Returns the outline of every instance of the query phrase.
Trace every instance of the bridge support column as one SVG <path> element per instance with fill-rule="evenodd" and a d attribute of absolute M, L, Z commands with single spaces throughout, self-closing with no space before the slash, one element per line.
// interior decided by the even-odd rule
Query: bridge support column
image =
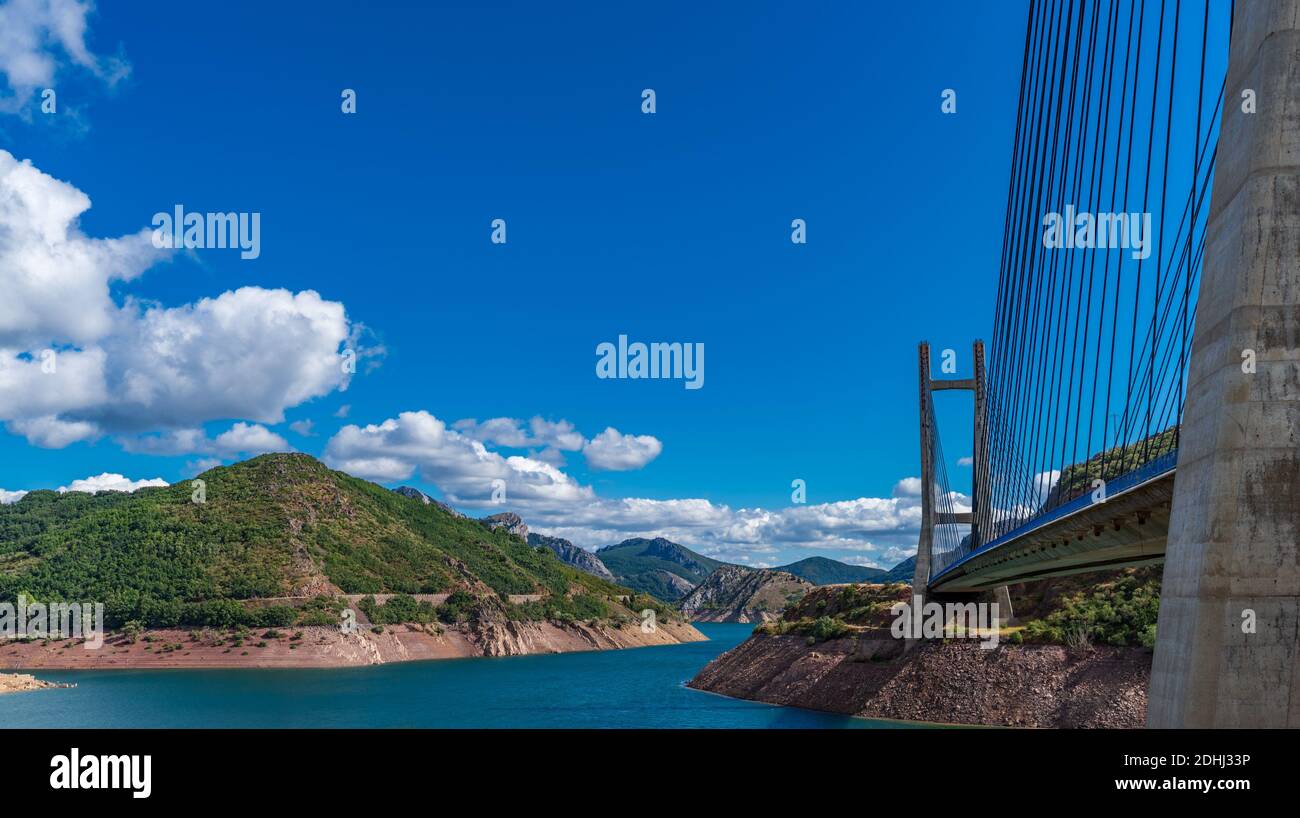
<path fill-rule="evenodd" d="M 1184 413 L 1149 700 L 1148 723 L 1151 727 L 1300 727 L 1300 0 L 1253 0 L 1237 3 Z M 1257 113 L 1242 112 L 1243 91 L 1253 91 Z"/>
<path fill-rule="evenodd" d="M 985 349 L 982 341 L 976 340 L 973 345 L 974 377 L 974 418 L 972 464 L 972 509 L 971 542 L 976 547 L 983 542 L 983 525 L 987 518 L 990 500 L 988 457 Z M 1004 585 L 994 589 L 994 600 L 999 606 L 999 625 L 1009 624 L 1013 613 L 1008 587 Z"/>
<path fill-rule="evenodd" d="M 989 508 L 987 420 L 985 364 L 985 349 L 982 341 L 978 340 L 973 343 L 974 381 L 972 471 L 972 507 L 971 542 L 976 545 L 983 543 L 982 534 L 983 518 Z"/>
<path fill-rule="evenodd" d="M 1014 612 L 1009 593 L 1009 588 L 1005 585 L 997 587 L 994 591 L 994 600 L 998 607 L 998 625 L 1001 626 L 1009 625 L 1014 616 Z"/>
<path fill-rule="evenodd" d="M 930 356 L 928 343 L 922 342 L 918 348 L 920 399 L 921 486 L 922 516 L 912 587 L 913 597 L 920 597 L 923 604 L 930 576 L 934 513 L 933 504 L 934 472 L 932 438 L 932 420 L 929 415 L 930 407 Z M 918 640 L 908 638 L 907 649 L 911 649 Z"/>

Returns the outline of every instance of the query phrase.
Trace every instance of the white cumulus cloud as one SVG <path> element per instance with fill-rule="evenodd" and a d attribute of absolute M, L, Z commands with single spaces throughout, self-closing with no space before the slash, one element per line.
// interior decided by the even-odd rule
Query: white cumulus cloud
<path fill-rule="evenodd" d="M 125 450 L 132 453 L 162 456 L 172 456 L 188 454 L 207 454 L 221 457 L 248 456 L 272 452 L 290 452 L 294 450 L 283 437 L 260 424 L 252 424 L 240 421 L 235 423 L 226 431 L 210 439 L 201 428 L 186 428 L 169 430 L 159 433 L 120 438 L 119 441 Z"/>
<path fill-rule="evenodd" d="M 610 426 L 586 444 L 583 448 L 583 453 L 589 466 L 593 469 L 611 471 L 621 471 L 641 468 L 658 456 L 662 450 L 662 444 L 657 438 L 647 435 L 624 435 Z"/>
<path fill-rule="evenodd" d="M 586 439 L 577 431 L 572 423 L 566 420 L 552 421 L 536 416 L 526 423 L 518 419 L 506 417 L 492 418 L 481 422 L 473 418 L 456 421 L 451 428 L 471 438 L 489 444 L 510 448 L 544 447 L 560 451 L 579 451 L 586 443 Z"/>
<path fill-rule="evenodd" d="M 918 477 L 907 477 L 898 481 L 893 488 L 892 495 L 897 498 L 902 497 L 911 497 L 920 498 L 922 491 L 922 480 Z"/>
<path fill-rule="evenodd" d="M 28 161 L 20 161 L 0 148 L 0 277 L 6 296 L 0 300 L 0 348 L 46 346 L 53 341 L 81 345 L 98 340 L 111 331 L 117 309 L 108 291 L 111 282 L 133 279 L 167 254 L 153 247 L 147 228 L 122 238 L 98 239 L 85 236 L 78 228 L 77 220 L 91 205 L 89 197 L 75 187 L 41 172 Z"/>
<path fill-rule="evenodd" d="M 62 493 L 72 491 L 95 493 L 105 491 L 112 491 L 133 492 L 141 488 L 168 485 L 166 481 L 160 478 L 132 480 L 120 474 L 106 472 L 98 475 L 72 481 L 71 483 L 58 489 Z"/>
<path fill-rule="evenodd" d="M 227 431 L 217 436 L 211 446 L 216 453 L 227 456 L 264 454 L 270 452 L 289 452 L 294 450 L 284 438 L 261 425 L 237 422 Z"/>
<path fill-rule="evenodd" d="M 487 449 L 482 442 L 447 426 L 443 421 L 424 411 L 402 413 L 381 423 L 364 426 L 346 425 L 327 442 L 324 458 L 332 466 L 356 475 L 383 481 L 405 480 L 418 468 L 424 479 L 437 485 L 451 503 L 489 503 L 496 487 L 503 484 L 509 501 L 565 502 L 586 499 L 592 494 L 553 465 L 536 459 L 519 456 L 505 456 Z"/>
<path fill-rule="evenodd" d="M 77 220 L 91 205 L 86 194 L 0 149 L 0 366 L 0 422 L 35 445 L 56 448 L 110 434 L 130 436 L 162 430 L 184 437 L 205 422 L 236 417 L 265 424 L 282 422 L 286 409 L 349 386 L 352 369 L 341 365 L 344 348 L 369 358 L 381 350 L 358 345 L 365 328 L 349 320 L 341 303 L 325 300 L 317 292 L 245 287 L 174 307 L 129 298 L 118 304 L 109 290 L 114 282 L 131 280 L 168 255 L 152 246 L 147 230 L 120 238 L 94 239 L 81 233 Z M 253 449 L 279 450 L 286 444 L 264 437 Z M 182 451 L 204 450 L 177 440 L 168 445 Z M 166 442 L 146 440 L 138 450 Z"/>

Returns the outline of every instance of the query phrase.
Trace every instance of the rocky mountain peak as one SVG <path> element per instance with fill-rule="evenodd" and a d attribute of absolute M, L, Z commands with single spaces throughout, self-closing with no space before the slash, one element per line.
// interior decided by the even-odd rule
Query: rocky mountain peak
<path fill-rule="evenodd" d="M 484 517 L 479 520 L 491 530 L 503 529 L 509 533 L 527 541 L 529 532 L 527 526 L 519 515 L 513 512 L 504 512 Z"/>
<path fill-rule="evenodd" d="M 406 486 L 403 486 L 393 489 L 394 492 L 410 499 L 416 500 L 426 505 L 434 505 L 446 512 L 460 518 L 465 518 L 465 516 L 444 503 L 430 497 L 421 491 L 412 487 Z"/>
<path fill-rule="evenodd" d="M 615 577 L 605 564 L 594 554 L 562 538 L 551 537 L 535 533 L 529 533 L 526 538 L 528 543 L 535 547 L 545 547 L 552 551 L 561 561 L 594 575 L 613 582 Z"/>
<path fill-rule="evenodd" d="M 417 489 L 407 486 L 403 486 L 393 489 L 394 492 L 412 499 L 416 499 L 421 501 L 426 505 L 432 504 L 433 500 L 425 494 Z"/>

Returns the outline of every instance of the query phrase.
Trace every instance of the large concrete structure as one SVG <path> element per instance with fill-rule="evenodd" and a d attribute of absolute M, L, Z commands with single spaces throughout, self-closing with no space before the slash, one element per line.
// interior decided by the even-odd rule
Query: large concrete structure
<path fill-rule="evenodd" d="M 912 586 L 914 594 L 924 595 L 928 585 L 931 571 L 931 555 L 933 543 L 933 467 L 932 456 L 933 422 L 930 416 L 930 363 L 929 344 L 923 342 L 918 346 L 919 381 L 921 476 L 922 491 L 921 498 L 921 525 Z"/>
<path fill-rule="evenodd" d="M 1175 483 L 1149 703 L 1150 727 L 1300 727 L 1300 0 L 1238 0 L 1236 10 L 1205 253 Z M 1245 91 L 1253 92 L 1256 113 L 1242 111 Z"/>
<path fill-rule="evenodd" d="M 971 537 L 978 542 L 977 512 L 989 502 L 988 488 L 981 476 L 988 452 L 986 417 L 985 351 L 983 342 L 976 340 L 972 347 L 974 377 L 967 379 L 935 379 L 931 377 L 929 345 L 923 342 L 918 347 L 919 376 L 922 507 L 922 516 L 913 583 L 915 593 L 925 597 L 932 589 L 934 526 L 952 524 L 971 525 Z M 931 414 L 933 391 L 966 390 L 973 392 L 972 511 L 943 514 L 935 510 L 936 468 L 934 461 L 934 420 Z M 1009 619 L 1011 610 L 1010 598 L 1004 582 L 984 585 L 995 590 L 1002 618 Z"/>

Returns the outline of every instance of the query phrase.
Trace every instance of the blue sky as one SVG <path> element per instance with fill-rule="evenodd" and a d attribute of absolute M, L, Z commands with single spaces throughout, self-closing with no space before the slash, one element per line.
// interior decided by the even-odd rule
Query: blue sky
<path fill-rule="evenodd" d="M 19 53 L 0 54 L 8 112 L 0 116 L 0 146 L 63 191 L 82 191 L 92 203 L 69 228 L 87 245 L 146 233 L 157 211 L 259 212 L 261 256 L 243 261 L 235 250 L 131 251 L 128 275 L 104 274 L 1 340 L 12 398 L 0 400 L 0 487 L 8 491 L 59 487 L 101 473 L 179 481 L 207 465 L 287 446 L 388 485 L 413 484 L 476 515 L 516 509 L 535 527 L 589 546 L 659 532 L 724 558 L 771 565 L 815 554 L 888 567 L 915 546 L 915 500 L 898 481 L 918 473 L 915 343 L 956 348 L 965 375 L 971 339 L 990 333 L 1027 4 L 661 4 L 652 9 L 611 4 L 223 4 L 220 11 L 182 5 L 162 12 L 107 5 L 90 12 L 74 3 L 60 13 L 86 20 L 84 40 L 60 41 L 38 4 L 8 3 L 9 24 L 32 26 L 31 52 L 50 60 L 50 80 L 16 78 Z M 705 387 L 688 391 L 679 380 L 601 380 L 594 375 L 596 345 L 618 338 L 705 344 Z M 71 363 L 43 382 L 14 373 L 47 346 L 69 360 L 100 349 L 98 387 L 75 383 Z M 319 358 L 350 347 L 365 352 L 353 376 L 322 373 Z M 507 434 L 455 422 L 518 419 L 515 447 Z M 533 417 L 572 425 L 564 450 L 554 429 L 526 433 Z M 0 258 L 21 259 L 17 227 L 5 225 Z M 259 334 L 281 315 L 315 328 Z M 505 474 L 507 503 L 490 504 L 490 475 Z M 58 113 L 40 112 L 42 88 L 57 90 Z M 792 480 L 807 481 L 807 505 L 792 507 Z M 807 244 L 790 242 L 793 218 L 807 221 Z M 343 88 L 356 89 L 357 113 L 340 112 Z M 490 222 L 506 219 L 507 243 L 492 244 Z M 943 89 L 957 90 L 957 113 L 940 112 Z M 656 113 L 641 113 L 644 88 L 656 90 Z M 964 452 L 949 434 L 950 473 Z M 112 327 L 85 330 L 96 313 Z M 149 356 L 176 353 L 160 369 Z"/>

